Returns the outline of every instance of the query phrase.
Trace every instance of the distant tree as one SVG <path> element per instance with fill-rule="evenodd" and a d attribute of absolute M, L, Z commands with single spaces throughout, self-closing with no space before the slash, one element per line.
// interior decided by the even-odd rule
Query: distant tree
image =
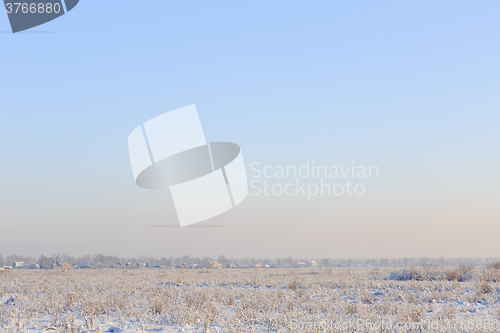
<path fill-rule="evenodd" d="M 52 254 L 52 260 L 56 265 L 57 266 L 58 266 L 63 263 L 61 262 L 62 258 L 60 254 L 59 253 L 57 254 L 53 253 L 55 254 Z"/>
<path fill-rule="evenodd" d="M 284 261 L 280 258 L 279 257 L 276 261 L 277 266 L 281 267 L 284 266 Z"/>
<path fill-rule="evenodd" d="M 0 267 L 6 266 L 5 265 L 4 260 L 2 254 L 0 254 Z"/>
<path fill-rule="evenodd" d="M 51 269 L 52 267 L 52 263 L 53 263 L 52 259 L 47 257 L 43 255 L 41 255 L 38 261 L 38 266 L 39 264 L 40 268 L 47 269 Z"/>
<path fill-rule="evenodd" d="M 426 266 L 429 261 L 430 263 L 430 259 L 426 257 L 424 257 L 419 260 L 419 265 L 422 266 Z"/>
<path fill-rule="evenodd" d="M 437 264 L 440 266 L 444 266 L 446 262 L 445 261 L 444 257 L 442 257 L 437 260 Z"/>
<path fill-rule="evenodd" d="M 225 266 L 227 262 L 227 261 L 224 255 L 220 255 L 217 260 L 221 265 Z"/>
<path fill-rule="evenodd" d="M 404 258 L 403 261 L 404 266 L 409 266 L 413 264 L 413 259 L 409 258 Z"/>
<path fill-rule="evenodd" d="M 36 258 L 29 256 L 27 257 L 25 257 L 24 260 L 25 264 L 30 265 L 36 263 L 37 259 L 36 261 Z"/>
<path fill-rule="evenodd" d="M 201 260 L 201 264 L 208 262 L 211 260 L 209 257 L 203 257 Z"/>
<path fill-rule="evenodd" d="M 92 259 L 90 255 L 85 255 L 82 257 L 78 258 L 78 259 L 77 263 L 81 265 L 86 263 L 88 262 L 92 262 Z"/>
<path fill-rule="evenodd" d="M 14 262 L 22 262 L 24 261 L 24 257 L 19 255 L 12 254 L 5 258 L 5 262 L 8 266 L 12 266 Z"/>
<path fill-rule="evenodd" d="M 102 254 L 97 254 L 92 257 L 92 262 L 101 262 L 101 264 L 104 260 L 105 256 Z"/>

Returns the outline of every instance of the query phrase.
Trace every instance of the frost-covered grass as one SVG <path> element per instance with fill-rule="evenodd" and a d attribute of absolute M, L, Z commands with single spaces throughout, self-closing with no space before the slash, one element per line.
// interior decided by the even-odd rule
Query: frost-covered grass
<path fill-rule="evenodd" d="M 199 270 L 110 269 L 92 270 L 18 270 L 0 271 L 0 332 L 41 331 L 48 328 L 63 332 L 106 331 L 112 330 L 135 331 L 197 332 L 201 331 L 236 332 L 268 332 L 307 331 L 306 328 L 294 330 L 292 323 L 356 320 L 407 322 L 471 320 L 500 320 L 500 267 L 476 268 L 462 266 L 453 268 L 418 268 L 399 270 L 381 268 L 243 269 Z M 499 328 L 477 329 L 459 327 L 455 329 L 441 328 L 432 332 L 499 332 Z M 379 332 L 408 332 L 413 330 L 398 328 L 375 330 Z M 352 331 L 348 330 L 333 330 L 317 326 L 309 331 Z M 356 332 L 369 332 L 370 328 L 361 328 Z"/>

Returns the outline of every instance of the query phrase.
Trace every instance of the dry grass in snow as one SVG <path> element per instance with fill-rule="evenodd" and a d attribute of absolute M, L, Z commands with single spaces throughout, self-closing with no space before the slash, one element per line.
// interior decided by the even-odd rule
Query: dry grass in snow
<path fill-rule="evenodd" d="M 274 332 L 305 331 L 344 332 L 353 330 L 315 325 L 322 322 L 340 322 L 361 320 L 374 322 L 387 321 L 410 323 L 438 321 L 441 326 L 431 332 L 499 332 L 500 328 L 459 327 L 463 320 L 479 322 L 500 320 L 500 267 L 476 268 L 462 266 L 453 268 L 418 268 L 397 270 L 372 268 L 258 269 L 186 270 L 122 269 L 82 270 L 16 270 L 0 272 L 0 332 L 35 332 L 45 330 L 64 332 L 105 331 L 224 332 Z M 355 332 L 426 332 L 431 330 L 416 328 L 379 328 L 361 327 Z M 445 323 L 450 323 L 453 327 L 446 329 Z M 317 323 L 307 328 L 306 323 Z"/>

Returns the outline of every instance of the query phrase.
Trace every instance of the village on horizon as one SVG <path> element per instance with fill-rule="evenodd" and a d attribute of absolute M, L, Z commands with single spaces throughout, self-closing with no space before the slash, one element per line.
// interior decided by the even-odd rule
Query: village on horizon
<path fill-rule="evenodd" d="M 189 256 L 164 258 L 142 257 L 138 259 L 134 258 L 121 258 L 114 256 L 97 255 L 93 256 L 87 255 L 76 258 L 58 254 L 51 257 L 42 256 L 38 259 L 15 255 L 11 255 L 5 258 L 0 253 L 0 270 L 19 269 L 138 269 L 211 269 L 256 268 L 346 268 L 395 267 L 428 266 L 432 267 L 453 266 L 464 264 L 480 267 L 499 261 L 497 257 L 485 258 L 414 258 L 392 259 L 379 258 L 365 259 L 294 259 L 290 258 L 266 259 L 227 259 L 222 255 L 215 259 L 207 257 L 199 258 L 190 258 Z"/>

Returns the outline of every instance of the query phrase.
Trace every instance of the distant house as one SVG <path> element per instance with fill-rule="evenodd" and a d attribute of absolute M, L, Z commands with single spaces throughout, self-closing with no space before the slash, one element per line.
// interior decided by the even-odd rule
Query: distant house
<path fill-rule="evenodd" d="M 154 262 L 156 263 L 152 263 L 148 266 L 151 268 L 164 268 L 165 265 L 161 262 Z"/>
<path fill-rule="evenodd" d="M 13 266 L 11 266 L 15 269 L 21 269 L 25 268 L 25 263 L 23 262 L 14 262 Z"/>
<path fill-rule="evenodd" d="M 233 262 L 229 263 L 226 264 L 226 268 L 237 268 L 238 266 L 234 260 Z"/>
<path fill-rule="evenodd" d="M 201 267 L 208 269 L 213 269 L 222 268 L 222 265 L 215 260 L 210 260 L 210 261 L 202 263 Z"/>
<path fill-rule="evenodd" d="M 72 269 L 73 267 L 70 263 L 66 262 L 62 264 L 61 267 L 63 269 Z"/>
<path fill-rule="evenodd" d="M 192 264 L 191 263 L 190 268 L 195 269 L 201 268 L 201 265 L 199 264 Z"/>
<path fill-rule="evenodd" d="M 209 261 L 207 269 L 208 268 L 214 269 L 221 268 L 221 264 L 214 260 L 210 260 L 212 261 Z"/>
<path fill-rule="evenodd" d="M 305 264 L 306 267 L 317 267 L 318 265 L 318 263 L 314 260 L 308 260 Z"/>
<path fill-rule="evenodd" d="M 93 266 L 94 265 L 90 262 L 88 262 L 76 268 L 83 269 L 88 268 L 92 268 Z"/>
<path fill-rule="evenodd" d="M 295 264 L 294 263 L 293 267 L 298 268 L 304 267 L 307 265 L 303 262 L 299 262 Z"/>
<path fill-rule="evenodd" d="M 257 263 L 250 264 L 252 265 L 249 267 L 256 268 L 260 268 L 263 266 L 261 264 L 257 262 Z"/>
<path fill-rule="evenodd" d="M 141 264 L 137 262 L 128 262 L 125 266 L 125 267 L 130 268 L 141 268 Z"/>
<path fill-rule="evenodd" d="M 185 268 L 188 266 L 184 263 L 177 263 L 176 265 L 175 263 L 175 268 L 179 269 L 184 268 Z"/>

